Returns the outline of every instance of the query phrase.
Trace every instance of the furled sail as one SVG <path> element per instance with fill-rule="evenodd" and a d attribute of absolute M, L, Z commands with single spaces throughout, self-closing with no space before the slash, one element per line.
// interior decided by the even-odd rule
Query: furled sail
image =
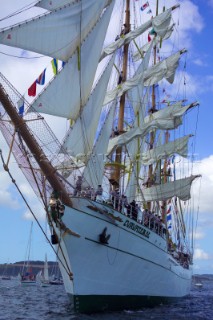
<path fill-rule="evenodd" d="M 102 184 L 102 180 L 104 171 L 105 161 L 105 156 L 108 144 L 109 139 L 112 131 L 112 126 L 115 110 L 115 108 L 116 104 L 114 103 L 110 108 L 107 117 L 101 130 L 97 140 L 92 151 L 92 154 L 89 159 L 83 173 L 84 180 L 85 180 L 87 184 L 95 189 L 97 186 Z"/>
<path fill-rule="evenodd" d="M 80 57 L 79 55 L 79 51 L 77 50 L 70 60 L 65 64 L 63 68 L 34 101 L 32 107 L 29 111 L 35 110 L 39 112 L 62 117 L 76 120 L 79 113 L 80 107 L 85 104 L 90 94 L 96 71 L 107 28 L 114 4 L 113 0 L 111 4 L 107 9 L 91 32 L 81 46 Z M 58 95 L 54 95 L 56 91 Z M 67 86 L 69 83 L 69 90 Z"/>
<path fill-rule="evenodd" d="M 145 165 L 150 165 L 158 161 L 158 160 L 167 158 L 176 153 L 185 158 L 188 154 L 188 142 L 189 138 L 193 135 L 188 135 L 184 137 L 183 137 L 159 146 L 152 149 L 149 149 L 146 153 L 142 153 L 141 158 L 142 163 Z"/>
<path fill-rule="evenodd" d="M 135 61 L 135 62 L 139 60 L 143 57 L 144 53 L 145 53 L 150 49 L 148 48 L 152 45 L 154 46 L 158 44 L 158 43 L 167 39 L 170 38 L 170 37 L 172 33 L 174 28 L 174 24 L 172 24 L 168 29 L 166 33 L 163 38 L 157 35 L 158 36 L 154 37 L 152 41 L 148 42 L 139 49 L 139 51 L 136 51 L 133 55 L 133 61 Z"/>
<path fill-rule="evenodd" d="M 86 155 L 86 157 L 91 153 L 94 142 L 100 116 L 102 109 L 102 105 L 104 97 L 112 70 L 114 62 L 115 54 L 111 59 L 108 65 L 90 96 L 80 115 L 73 126 L 69 130 L 62 147 L 64 149 L 71 155 L 75 156 L 82 155 Z"/>
<path fill-rule="evenodd" d="M 26 21 L 18 25 L 13 26 L 12 28 L 6 29 L 0 32 L 0 43 L 6 45 L 20 48 L 38 53 L 65 61 L 69 59 L 79 44 L 83 41 L 94 26 L 99 18 L 102 11 L 108 2 L 109 0 L 102 1 L 92 0 L 89 1 L 83 0 L 53 11 L 44 15 L 39 16 L 32 20 Z"/>
<path fill-rule="evenodd" d="M 176 69 L 177 69 L 180 57 L 180 55 L 184 52 L 182 51 L 178 51 L 177 53 L 158 63 L 146 71 L 143 78 L 144 84 L 144 86 L 150 86 L 157 83 L 158 82 L 164 78 L 170 83 L 173 83 Z"/>
<path fill-rule="evenodd" d="M 125 146 L 128 153 L 128 155 L 130 159 L 130 171 L 128 175 L 127 184 L 125 191 L 125 193 L 129 202 L 137 198 L 138 182 L 138 177 L 140 169 L 139 163 L 141 163 L 141 150 L 144 150 L 144 141 L 142 140 L 140 141 L 140 145 L 138 139 L 133 139 Z M 133 108 L 136 115 L 137 114 L 134 124 L 136 128 L 138 125 L 138 120 L 142 126 L 143 123 L 145 113 L 145 109 L 148 102 L 148 91 L 142 99 L 140 99 L 138 90 L 130 90 L 129 92 L 129 96 L 130 96 L 133 104 Z"/>
<path fill-rule="evenodd" d="M 159 185 L 148 188 L 143 190 L 143 194 L 145 201 L 164 201 L 170 199 L 175 196 L 176 196 L 181 200 L 185 201 L 190 199 L 190 195 L 191 185 L 193 181 L 194 180 L 199 177 L 201 176 L 198 175 L 192 175 L 192 176 L 185 178 L 169 182 Z"/>
<path fill-rule="evenodd" d="M 145 118 L 145 122 L 143 126 L 134 128 L 110 140 L 107 152 L 108 155 L 115 149 L 119 146 L 125 145 L 135 138 L 139 137 L 143 138 L 151 129 L 169 130 L 177 128 L 178 126 L 182 124 L 182 116 L 188 109 L 192 107 L 191 104 L 181 108 L 181 102 L 172 105 L 167 107 Z M 195 103 L 193 106 L 197 105 Z"/>
<path fill-rule="evenodd" d="M 136 163 L 135 162 L 132 166 L 131 171 L 129 177 L 129 178 L 125 192 L 125 194 L 129 203 L 136 198 L 136 190 L 138 186 L 137 173 L 136 167 Z"/>
<path fill-rule="evenodd" d="M 127 91 L 135 87 L 141 83 L 142 81 L 144 86 L 150 86 L 157 83 L 158 82 L 164 78 L 170 83 L 173 83 L 176 69 L 177 69 L 181 53 L 183 53 L 181 51 L 177 52 L 177 53 L 162 61 L 150 68 L 136 75 L 123 83 L 116 88 L 108 92 L 107 92 L 106 96 L 104 100 L 104 104 L 108 104 L 116 98 L 121 96 Z"/>
<path fill-rule="evenodd" d="M 120 38 L 105 48 L 104 49 L 102 53 L 101 58 L 102 59 L 106 56 L 113 53 L 114 52 L 122 46 L 129 43 L 141 34 L 145 32 L 148 28 L 153 27 L 155 31 L 159 36 L 163 37 L 165 34 L 170 23 L 171 19 L 171 13 L 172 9 L 171 8 L 152 19 L 151 19 L 142 25 L 138 28 L 132 31 L 131 31 L 123 37 Z"/>
<path fill-rule="evenodd" d="M 148 66 L 150 58 L 152 47 L 151 45 L 145 56 L 143 60 L 140 64 L 134 76 L 130 79 L 120 84 L 115 88 L 112 90 L 108 91 L 105 97 L 103 105 L 110 103 L 115 99 L 122 96 L 126 91 L 131 91 L 133 95 L 135 95 L 133 99 L 132 100 L 136 101 L 140 101 L 140 96 L 143 91 L 143 83 L 142 78 L 143 80 L 143 75 Z"/>

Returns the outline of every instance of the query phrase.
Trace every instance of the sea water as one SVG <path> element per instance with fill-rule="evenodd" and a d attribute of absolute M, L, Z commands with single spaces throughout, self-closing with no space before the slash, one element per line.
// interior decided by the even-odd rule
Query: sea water
<path fill-rule="evenodd" d="M 59 286 L 39 287 L 41 286 L 22 287 L 17 280 L 0 280 L 0 319 L 3 320 L 59 320 L 113 320 L 174 320 L 209 320 L 213 319 L 213 280 L 203 280 L 203 288 L 198 288 L 193 285 L 190 295 L 178 302 L 168 305 L 163 305 L 153 308 L 144 308 L 138 311 L 126 310 L 119 312 L 86 315 L 73 313 L 70 307 L 68 297 L 65 292 L 63 285 Z"/>

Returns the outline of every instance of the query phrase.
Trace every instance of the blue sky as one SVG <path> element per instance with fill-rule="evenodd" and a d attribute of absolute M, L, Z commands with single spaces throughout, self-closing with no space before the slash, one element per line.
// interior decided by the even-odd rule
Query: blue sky
<path fill-rule="evenodd" d="M 194 272 L 203 273 L 213 273 L 213 267 L 212 233 L 213 227 L 213 198 L 212 194 L 213 186 L 213 147 L 212 138 L 213 134 L 210 130 L 213 128 L 212 119 L 213 112 L 211 102 L 213 90 L 213 65 L 212 61 L 213 53 L 212 39 L 213 23 L 213 0 L 191 0 L 174 1 L 159 0 L 160 5 L 169 4 L 169 7 L 176 3 L 180 4 L 181 8 L 177 10 L 176 17 L 176 24 L 179 20 L 181 27 L 178 35 L 179 39 L 180 48 L 184 47 L 188 49 L 187 58 L 187 83 L 189 83 L 189 91 L 192 101 L 198 100 L 200 104 L 198 121 L 196 133 L 196 161 L 195 168 L 197 172 L 202 174 L 202 180 L 195 183 L 193 190 L 195 199 L 200 199 L 199 204 L 199 209 L 198 224 L 195 243 Z M 25 258 L 31 222 L 31 215 L 0 164 L 0 212 L 1 216 L 0 249 L 0 263 L 9 262 L 14 262 Z M 23 94 L 42 70 L 41 65 L 46 66 L 48 60 L 44 58 L 37 61 L 28 61 L 21 59 L 10 57 L 1 52 L 9 54 L 14 53 L 10 48 L 0 45 L 0 70 L 19 91 Z M 35 197 L 33 192 L 21 173 L 17 169 L 12 163 L 11 170 L 25 196 L 26 196 L 44 228 L 46 228 L 42 207 L 40 203 Z M 33 232 L 32 251 L 32 259 L 38 260 L 43 260 L 46 252 L 49 260 L 55 260 L 55 255 L 38 227 L 34 222 Z M 23 0 L 15 1 L 9 0 L 1 6 L 0 19 L 31 2 L 28 0 Z M 0 147 L 3 151 L 5 158 L 8 153 L 8 149 L 1 135 L 0 136 Z M 27 63 L 28 73 L 22 76 L 24 62 Z M 0 28 L 6 25 L 6 21 L 0 21 Z M 190 113 L 190 117 L 197 117 L 198 113 L 196 111 L 194 114 Z M 155 0 L 149 0 L 150 8 L 155 2 Z M 21 51 L 16 50 L 17 55 L 22 55 Z M 195 212 L 199 203 L 195 202 Z M 137 0 L 142 4 L 147 1 Z M 35 9 L 36 13 L 40 13 L 39 9 Z"/>

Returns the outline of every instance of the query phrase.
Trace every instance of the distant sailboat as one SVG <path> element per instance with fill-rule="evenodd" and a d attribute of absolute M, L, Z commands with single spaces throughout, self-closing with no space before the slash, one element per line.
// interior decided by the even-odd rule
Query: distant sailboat
<path fill-rule="evenodd" d="M 196 282 L 195 285 L 196 287 L 201 288 L 203 287 L 203 284 L 200 282 Z"/>
<path fill-rule="evenodd" d="M 44 287 L 49 286 L 50 282 L 49 275 L 49 270 L 47 258 L 47 255 L 45 255 L 45 259 L 44 266 L 43 270 L 40 271 L 37 277 L 37 279 L 41 286 Z"/>
<path fill-rule="evenodd" d="M 52 285 L 63 285 L 64 283 L 62 279 L 60 278 L 56 278 L 54 279 L 53 279 L 49 282 L 51 286 Z"/>
<path fill-rule="evenodd" d="M 8 273 L 8 263 L 7 263 L 3 272 L 2 277 L 1 275 L 1 280 L 11 280 L 11 277 Z"/>
<path fill-rule="evenodd" d="M 30 261 L 30 253 L 31 247 L 32 233 L 33 223 L 31 223 L 30 234 L 27 249 L 27 261 L 24 265 L 22 271 L 20 275 L 20 281 L 22 285 L 36 285 L 36 277 L 33 273 L 32 271 L 32 267 Z"/>
<path fill-rule="evenodd" d="M 203 286 L 203 284 L 199 276 L 195 276 L 194 279 L 193 283 L 194 281 L 194 286 L 199 289 L 201 289 Z"/>
<path fill-rule="evenodd" d="M 57 265 L 56 263 L 53 269 L 54 270 L 52 276 L 50 277 L 49 284 L 52 285 L 63 285 L 64 283 L 61 277 L 58 266 Z"/>
<path fill-rule="evenodd" d="M 11 280 L 11 276 L 5 276 L 7 275 L 3 276 L 2 275 L 1 280 Z"/>

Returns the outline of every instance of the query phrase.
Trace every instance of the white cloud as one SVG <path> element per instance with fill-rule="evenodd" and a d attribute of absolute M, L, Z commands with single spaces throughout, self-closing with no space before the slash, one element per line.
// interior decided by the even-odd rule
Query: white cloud
<path fill-rule="evenodd" d="M 204 22 L 202 17 L 199 12 L 198 6 L 196 6 L 192 1 L 186 0 L 188 1 L 182 1 L 180 4 L 180 9 L 177 9 L 174 11 L 173 18 L 177 26 L 178 23 L 178 33 L 174 35 L 177 38 L 179 45 L 185 47 L 189 48 L 192 44 L 192 32 L 197 32 L 197 33 L 201 32 L 204 27 Z"/>
<path fill-rule="evenodd" d="M 35 216 L 39 221 L 42 220 L 44 221 L 46 217 L 46 215 L 43 207 L 41 203 L 35 199 L 36 196 L 34 195 L 34 199 L 33 203 L 31 198 L 31 200 L 30 207 L 33 213 L 33 214 L 32 214 L 30 210 L 28 208 L 23 214 L 23 218 L 27 220 L 34 220 L 34 216 L 33 215 L 34 213 Z M 38 203 L 35 203 L 36 202 Z"/>
<path fill-rule="evenodd" d="M 0 163 L 0 181 L 1 185 L 0 196 L 0 206 L 4 206 L 13 210 L 15 210 L 23 208 L 23 219 L 32 219 L 32 215 L 26 206 L 23 200 L 20 200 L 20 195 L 14 184 L 11 181 L 11 179 L 8 174 L 3 168 L 1 161 Z M 45 216 L 43 208 L 37 197 L 21 171 L 17 166 L 17 165 L 12 155 L 9 164 L 9 169 L 19 188 L 29 204 L 38 219 L 42 219 L 43 220 Z M 5 163 L 7 160 L 9 149 L 4 140 L 4 139 L 0 133 L 0 143 L 3 156 Z"/>
<path fill-rule="evenodd" d="M 202 212 L 202 219 L 204 218 L 204 214 L 208 214 L 208 218 L 211 218 L 212 223 L 213 221 L 213 210 L 212 212 L 213 204 L 213 199 L 212 194 L 209 190 L 213 190 L 213 155 L 210 156 L 206 158 L 205 158 L 200 161 L 195 163 L 195 170 L 196 172 L 200 172 L 202 176 L 202 178 L 196 181 L 195 182 L 193 186 L 193 194 L 195 199 L 199 199 L 199 202 L 200 212 Z"/>
<path fill-rule="evenodd" d="M 208 65 L 202 60 L 203 59 L 198 58 L 196 59 L 195 60 L 194 58 L 193 63 L 199 66 L 203 66 L 201 67 L 206 66 Z"/>
<path fill-rule="evenodd" d="M 195 240 L 200 240 L 204 238 L 205 238 L 205 233 L 202 231 L 197 232 L 199 231 L 195 232 L 194 236 L 193 234 Z"/>
<path fill-rule="evenodd" d="M 4 206 L 8 208 L 14 209 L 15 210 L 19 208 L 19 204 L 17 200 L 18 199 L 15 199 L 11 192 L 8 191 L 4 189 L 2 190 L 0 190 L 0 205 Z"/>
<path fill-rule="evenodd" d="M 194 260 L 209 260 L 210 258 L 210 257 L 204 250 L 197 248 L 196 250 L 195 248 L 194 256 Z"/>
<path fill-rule="evenodd" d="M 213 8 L 213 0 L 208 0 L 208 5 Z"/>

